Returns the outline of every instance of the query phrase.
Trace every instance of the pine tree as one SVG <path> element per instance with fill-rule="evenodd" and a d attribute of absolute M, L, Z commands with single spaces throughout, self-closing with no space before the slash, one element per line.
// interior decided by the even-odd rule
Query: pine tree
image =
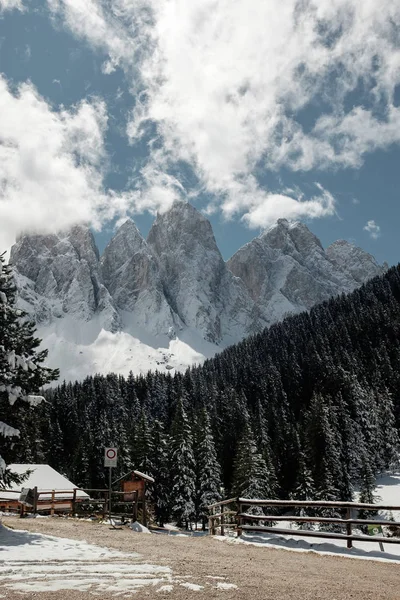
<path fill-rule="evenodd" d="M 375 489 L 376 485 L 374 476 L 371 468 L 367 461 L 363 461 L 363 465 L 362 470 L 360 474 L 360 495 L 359 497 L 360 503 L 373 504 L 374 502 L 374 497 L 373 493 Z"/>
<path fill-rule="evenodd" d="M 195 482 L 196 478 L 195 469 L 195 463 L 193 451 L 193 440 L 192 431 L 185 408 L 182 396 L 177 403 L 171 430 L 171 464 L 172 482 L 171 501 L 172 513 L 176 521 L 178 526 L 185 525 L 187 529 L 195 515 Z"/>
<path fill-rule="evenodd" d="M 202 523 L 202 528 L 204 531 L 209 512 L 207 507 L 212 504 L 221 500 L 221 488 L 222 484 L 221 480 L 220 467 L 217 458 L 215 446 L 211 428 L 210 417 L 204 407 L 198 421 L 198 429 L 196 455 L 197 460 L 196 511 L 196 517 L 201 519 Z"/>
<path fill-rule="evenodd" d="M 152 465 L 154 481 L 151 491 L 151 502 L 154 508 L 156 522 L 161 526 L 168 521 L 170 514 L 170 488 L 169 463 L 169 452 L 168 454 L 169 440 L 165 433 L 163 425 L 160 421 L 155 421 L 152 432 L 152 445 L 150 459 Z"/>
<path fill-rule="evenodd" d="M 293 500 L 307 501 L 314 500 L 315 496 L 315 484 L 310 470 L 307 465 L 305 455 L 303 451 L 300 451 L 299 458 L 299 467 L 294 492 L 290 495 Z M 309 516 L 313 516 L 313 511 L 308 508 L 305 510 L 303 507 L 294 510 L 294 514 L 302 517 Z M 313 524 L 305 522 L 298 525 L 299 529 L 310 530 L 314 529 Z"/>
<path fill-rule="evenodd" d="M 360 492 L 359 499 L 360 503 L 370 504 L 374 504 L 375 498 L 373 493 L 376 487 L 375 478 L 368 460 L 364 459 L 362 463 L 362 468 L 360 474 Z M 361 509 L 359 512 L 358 517 L 361 519 L 366 519 L 374 517 L 376 515 L 376 511 L 372 511 Z M 362 530 L 367 534 L 367 529 L 362 527 Z"/>
<path fill-rule="evenodd" d="M 142 408 L 139 420 L 135 432 L 135 438 L 132 456 L 134 468 L 152 477 L 154 474 L 154 465 L 152 464 L 153 446 L 153 442 L 152 431 L 144 408 Z"/>
<path fill-rule="evenodd" d="M 299 468 L 295 485 L 295 489 L 291 497 L 295 500 L 305 501 L 309 500 L 313 500 L 315 496 L 315 484 L 312 475 L 311 470 L 308 468 L 305 455 L 303 451 L 301 451 L 299 457 Z"/>
<path fill-rule="evenodd" d="M 12 418 L 9 408 L 17 402 L 24 401 L 34 406 L 42 401 L 43 397 L 37 395 L 42 386 L 57 378 L 58 371 L 45 368 L 42 364 L 47 356 L 47 351 L 37 351 L 40 341 L 35 336 L 35 325 L 26 319 L 27 314 L 16 307 L 16 290 L 13 280 L 12 269 L 10 265 L 5 265 L 4 255 L 0 255 L 0 409 L 3 414 Z M 6 486 L 12 481 L 19 480 L 6 467 L 5 459 L 0 456 L 0 486 Z M 0 434 L 6 437 L 19 436 L 19 430 L 14 426 L 8 425 L 0 420 Z"/>
<path fill-rule="evenodd" d="M 257 404 L 257 409 L 255 421 L 256 442 L 262 456 L 265 461 L 269 476 L 269 489 L 270 497 L 273 498 L 277 496 L 279 487 L 275 465 L 276 460 L 271 447 L 271 441 L 268 432 L 268 425 L 265 413 L 265 410 L 260 399 Z"/>
<path fill-rule="evenodd" d="M 249 421 L 247 417 L 242 436 L 239 442 L 234 463 L 234 470 L 232 492 L 234 496 L 238 496 L 255 499 L 267 499 L 271 497 L 271 492 L 269 484 L 269 475 L 266 464 L 257 448 L 253 433 Z"/>

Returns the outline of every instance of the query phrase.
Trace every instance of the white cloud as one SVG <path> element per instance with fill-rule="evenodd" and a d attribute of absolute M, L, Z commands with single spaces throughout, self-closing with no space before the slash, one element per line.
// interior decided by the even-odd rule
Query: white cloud
<path fill-rule="evenodd" d="M 320 194 L 309 199 L 305 199 L 301 197 L 297 198 L 281 194 L 273 194 L 263 193 L 257 202 L 255 202 L 251 205 L 249 210 L 242 218 L 250 228 L 266 227 L 274 223 L 279 218 L 297 219 L 306 218 L 317 218 L 334 215 L 335 209 L 335 202 L 333 197 L 329 192 L 318 185 Z"/>
<path fill-rule="evenodd" d="M 187 161 L 195 171 L 203 190 L 214 196 L 213 206 L 219 205 L 227 216 L 237 213 L 245 214 L 248 224 L 259 215 L 261 222 L 268 215 L 313 217 L 329 214 L 324 197 L 297 201 L 288 194 L 272 194 L 257 183 L 256 175 L 260 168 L 278 169 L 283 166 L 296 170 L 360 167 L 366 153 L 400 142 L 400 109 L 393 104 L 395 86 L 400 82 L 400 3 L 396 0 L 283 0 L 277 3 L 273 0 L 112 0 L 48 0 L 54 14 L 60 15 L 71 30 L 98 48 L 106 49 L 110 58 L 103 69 L 110 73 L 119 64 L 132 80 L 132 93 L 142 92 L 128 127 L 128 134 L 134 142 L 146 129 L 146 122 L 156 124 L 159 144 L 150 159 L 151 172 L 166 172 L 178 161 Z M 142 206 L 168 205 L 175 190 L 166 191 L 164 201 L 159 192 L 153 194 L 152 182 L 145 170 Z M 302 126 L 301 110 L 311 108 L 314 113 L 323 112 L 308 130 Z M 359 85 L 368 92 L 364 97 L 352 96 L 357 105 L 347 108 L 348 94 L 357 90 Z"/>
<path fill-rule="evenodd" d="M 24 6 L 23 5 L 22 0 L 0 0 L 0 13 L 3 11 L 15 9 L 22 11 L 24 10 Z"/>
<path fill-rule="evenodd" d="M 369 233 L 371 238 L 376 240 L 381 234 L 381 230 L 380 226 L 376 224 L 374 220 L 369 220 L 365 226 L 362 228 Z"/>
<path fill-rule="evenodd" d="M 105 159 L 103 138 L 107 125 L 106 109 L 102 101 L 83 102 L 71 110 L 54 111 L 37 92 L 31 84 L 21 85 L 16 94 L 12 93 L 4 78 L 0 76 L 0 238 L 3 249 L 14 242 L 16 236 L 22 231 L 33 231 L 48 232 L 67 227 L 77 222 L 87 222 L 96 227 L 104 220 L 127 211 L 130 200 L 128 196 L 104 193 L 102 176 Z"/>

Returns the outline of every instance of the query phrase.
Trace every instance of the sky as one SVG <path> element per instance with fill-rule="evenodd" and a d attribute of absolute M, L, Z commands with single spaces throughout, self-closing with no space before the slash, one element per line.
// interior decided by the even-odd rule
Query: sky
<path fill-rule="evenodd" d="M 399 263 L 400 69 L 400 2 L 391 0 L 231 0 L 0 0 L 0 245 L 6 250 L 21 232 L 53 232 L 79 222 L 90 224 L 102 249 L 120 221 L 130 215 L 145 236 L 158 211 L 166 211 L 175 200 L 187 200 L 210 218 L 218 245 L 227 260 L 239 247 L 281 218 L 304 221 L 326 246 L 338 239 L 348 239 L 372 253 L 379 262 Z"/>

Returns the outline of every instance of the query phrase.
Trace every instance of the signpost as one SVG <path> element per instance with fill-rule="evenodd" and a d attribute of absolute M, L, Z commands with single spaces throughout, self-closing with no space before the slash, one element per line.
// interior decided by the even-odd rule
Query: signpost
<path fill-rule="evenodd" d="M 368 530 L 368 534 L 372 536 L 377 535 L 383 535 L 383 531 L 382 527 L 378 525 L 378 526 L 370 524 L 367 526 Z M 382 542 L 379 542 L 379 546 L 381 551 L 384 552 L 384 547 Z"/>
<path fill-rule="evenodd" d="M 105 448 L 104 459 L 104 466 L 109 468 L 109 518 L 111 523 L 112 493 L 112 468 L 117 466 L 117 448 L 113 447 L 108 447 L 110 448 Z"/>

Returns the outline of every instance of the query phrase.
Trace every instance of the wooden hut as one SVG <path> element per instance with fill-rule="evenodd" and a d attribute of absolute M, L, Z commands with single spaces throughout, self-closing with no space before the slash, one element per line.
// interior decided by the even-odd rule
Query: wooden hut
<path fill-rule="evenodd" d="M 134 519 L 138 520 L 138 509 L 141 508 L 143 517 L 142 516 L 143 525 L 147 524 L 146 490 L 147 484 L 154 483 L 154 479 L 151 477 L 137 470 L 131 470 L 112 483 L 113 487 L 119 483 L 120 489 L 124 494 L 123 498 L 125 502 L 132 502 L 134 505 Z"/>
<path fill-rule="evenodd" d="M 13 464 L 8 466 L 12 472 L 22 475 L 29 471 L 30 473 L 22 484 L 13 484 L 6 490 L 0 490 L 0 510 L 9 510 L 21 512 L 23 514 L 25 507 L 36 512 L 48 512 L 53 515 L 56 512 L 71 512 L 76 504 L 89 499 L 89 495 L 81 490 L 65 477 L 46 464 Z M 29 488 L 30 492 L 26 492 Z M 25 490 L 24 494 L 21 490 Z"/>

